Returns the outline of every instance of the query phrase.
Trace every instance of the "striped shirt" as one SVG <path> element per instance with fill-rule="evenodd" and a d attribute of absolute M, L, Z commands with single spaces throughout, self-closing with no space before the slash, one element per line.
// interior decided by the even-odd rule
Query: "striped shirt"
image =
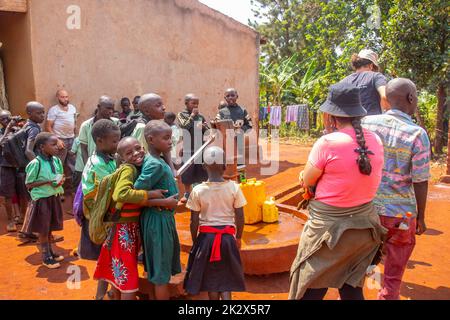
<path fill-rule="evenodd" d="M 385 157 L 382 180 L 374 202 L 379 215 L 394 217 L 406 217 L 406 213 L 411 213 L 413 217 L 417 217 L 417 207 L 413 184 L 427 181 L 430 177 L 430 142 L 425 130 L 413 122 L 411 117 L 405 113 L 397 109 L 393 109 L 386 112 L 385 114 L 365 117 L 362 122 L 363 127 L 379 135 L 384 144 L 384 157 Z"/>

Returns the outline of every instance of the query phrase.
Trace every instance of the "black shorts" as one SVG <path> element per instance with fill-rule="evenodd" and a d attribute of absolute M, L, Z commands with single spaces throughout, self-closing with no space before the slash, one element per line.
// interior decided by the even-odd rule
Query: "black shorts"
<path fill-rule="evenodd" d="M 14 195 L 18 193 L 16 189 L 18 181 L 17 177 L 18 173 L 16 168 L 12 167 L 0 167 L 0 196 L 7 198 L 13 198 Z"/>

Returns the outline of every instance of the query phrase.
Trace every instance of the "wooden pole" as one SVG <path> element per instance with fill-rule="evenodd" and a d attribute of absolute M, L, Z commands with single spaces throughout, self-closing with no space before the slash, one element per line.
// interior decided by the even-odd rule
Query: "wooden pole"
<path fill-rule="evenodd" d="M 224 150 L 226 157 L 226 168 L 223 178 L 229 180 L 237 180 L 238 175 L 237 166 L 237 141 L 236 134 L 232 137 L 227 136 L 227 130 L 229 135 L 230 131 L 234 133 L 234 126 L 232 120 L 217 120 L 215 124 L 216 129 L 219 130 L 222 136 L 222 142 L 221 139 L 216 139 L 212 144 L 219 146 Z M 227 138 L 233 140 L 233 151 L 227 150 Z"/>

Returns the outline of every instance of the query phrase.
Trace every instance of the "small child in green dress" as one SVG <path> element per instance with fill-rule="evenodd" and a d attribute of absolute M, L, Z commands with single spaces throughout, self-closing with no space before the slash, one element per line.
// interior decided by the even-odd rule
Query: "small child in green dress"
<path fill-rule="evenodd" d="M 64 192 L 62 185 L 63 185 L 65 180 L 62 162 L 57 156 L 59 152 L 58 145 L 58 138 L 53 134 L 45 132 L 40 133 L 36 136 L 34 150 L 38 156 L 28 164 L 26 168 L 26 187 L 30 192 L 32 200 L 29 218 L 24 225 L 24 231 L 28 233 L 38 233 L 42 251 L 43 265 L 50 269 L 55 269 L 60 267 L 60 262 L 64 260 L 64 257 L 59 255 L 54 252 L 51 246 L 51 231 L 63 231 L 63 212 L 60 197 Z"/>
<path fill-rule="evenodd" d="M 169 125 L 162 121 L 154 120 L 148 123 L 145 128 L 144 133 L 149 149 L 149 154 L 145 157 L 140 176 L 139 176 L 134 185 L 136 190 L 168 190 L 166 196 L 169 200 L 166 205 L 167 208 L 159 210 L 153 207 L 145 208 L 142 213 L 140 219 L 140 225 L 143 244 L 144 258 L 144 264 L 149 282 L 154 286 L 154 292 L 157 300 L 168 300 L 170 297 L 168 285 L 172 276 L 181 272 L 180 253 L 180 246 L 175 224 L 174 213 L 178 203 L 178 188 L 170 167 L 162 158 L 161 155 L 170 152 L 172 145 L 172 131 Z"/>

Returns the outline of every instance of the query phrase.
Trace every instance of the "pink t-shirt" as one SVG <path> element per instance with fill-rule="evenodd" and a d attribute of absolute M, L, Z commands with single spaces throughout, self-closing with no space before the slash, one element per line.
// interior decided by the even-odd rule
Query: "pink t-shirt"
<path fill-rule="evenodd" d="M 384 155 L 382 142 L 378 136 L 370 131 L 364 130 L 364 135 L 368 149 L 374 153 L 374 155 L 369 155 L 372 167 L 372 172 L 370 176 L 364 175 L 360 173 L 358 165 L 356 161 L 359 155 L 355 150 L 359 147 L 356 141 L 355 132 L 353 128 L 346 128 L 339 131 L 321 137 L 315 144 L 309 156 L 309 162 L 315 167 L 323 171 L 323 175 L 320 178 L 317 185 L 315 199 L 333 206 L 346 208 L 361 205 L 372 201 L 375 195 L 381 181 Z"/>

